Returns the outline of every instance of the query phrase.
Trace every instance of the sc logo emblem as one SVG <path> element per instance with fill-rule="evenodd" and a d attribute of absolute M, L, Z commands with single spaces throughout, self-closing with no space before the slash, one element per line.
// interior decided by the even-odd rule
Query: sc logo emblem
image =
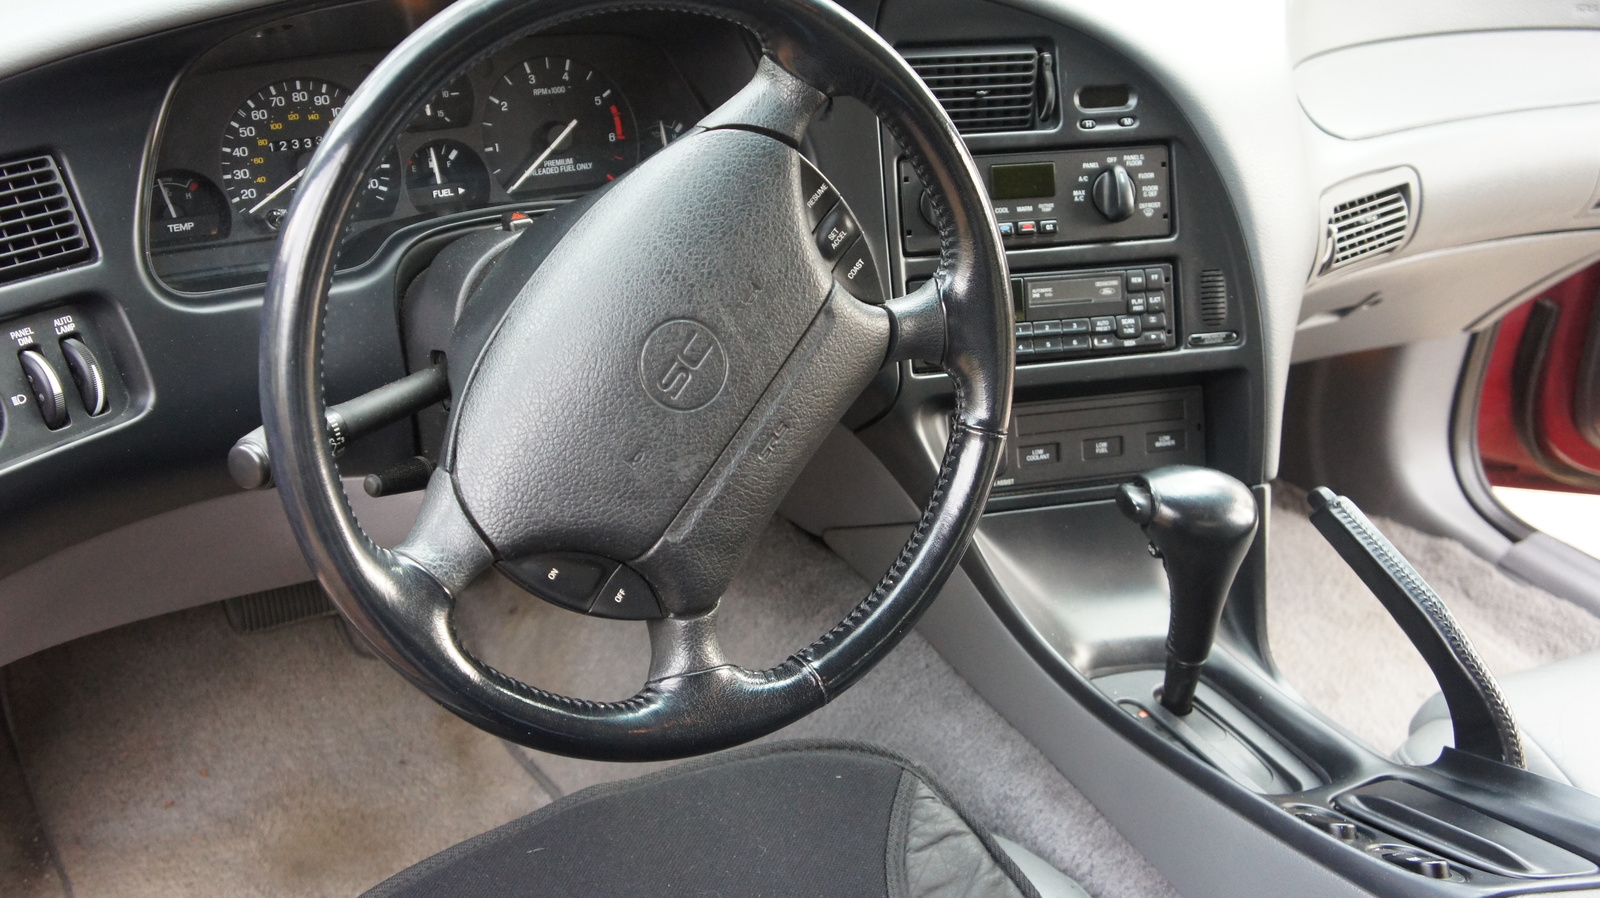
<path fill-rule="evenodd" d="M 666 408 L 681 411 L 693 411 L 705 406 L 718 396 L 726 383 L 728 368 L 726 355 L 715 334 L 705 325 L 689 319 L 677 319 L 660 324 L 646 339 L 640 358 L 641 385 L 651 399 Z"/>

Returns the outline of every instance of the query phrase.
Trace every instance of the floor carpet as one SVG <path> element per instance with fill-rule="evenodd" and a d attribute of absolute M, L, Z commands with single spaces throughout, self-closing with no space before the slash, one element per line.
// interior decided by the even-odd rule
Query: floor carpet
<path fill-rule="evenodd" d="M 1268 630 L 1272 655 L 1287 679 L 1314 706 L 1383 753 L 1390 753 L 1405 740 L 1412 714 L 1438 687 L 1427 666 L 1389 615 L 1310 523 L 1304 491 L 1280 482 L 1274 490 L 1268 570 Z M 1375 517 L 1374 522 L 1444 600 L 1493 673 L 1506 675 L 1600 648 L 1600 619 L 1571 603 L 1509 577 L 1456 541 L 1433 536 L 1389 520 Z"/>
<path fill-rule="evenodd" d="M 654 765 L 594 764 L 525 751 L 483 734 L 439 709 L 382 664 L 352 652 L 329 618 L 244 637 L 230 630 L 219 607 L 210 606 L 120 628 L 26 658 L 7 669 L 6 689 L 24 782 L 0 769 L 0 817 L 37 805 L 38 829 L 58 860 L 61 876 L 41 863 L 36 844 L 13 861 L 0 852 L 0 876 L 21 868 L 32 871 L 30 898 L 172 898 L 352 896 L 417 860 L 585 786 L 640 773 Z M 1101 898 L 1174 895 L 1170 886 L 1030 744 L 1005 722 L 921 638 L 913 636 L 852 691 L 775 738 L 845 738 L 880 743 L 924 762 L 984 824 L 1040 854 Z M 490 580 L 463 600 L 457 616 L 465 639 L 491 663 L 537 684 L 594 699 L 631 695 L 643 678 L 648 650 L 642 626 L 580 619 Z M 772 524 L 725 601 L 720 630 L 730 657 L 749 666 L 771 664 L 821 632 L 867 588 L 835 555 L 785 522 Z"/>

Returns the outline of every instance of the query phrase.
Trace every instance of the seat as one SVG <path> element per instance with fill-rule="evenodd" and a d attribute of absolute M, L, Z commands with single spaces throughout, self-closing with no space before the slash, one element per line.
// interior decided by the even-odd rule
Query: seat
<path fill-rule="evenodd" d="M 1594 698 L 1600 687 L 1600 650 L 1529 670 L 1498 678 L 1522 732 L 1528 770 L 1600 796 L 1600 714 L 1594 713 Z M 1442 694 L 1435 694 L 1423 704 L 1410 723 L 1410 736 L 1394 756 L 1405 764 L 1427 764 L 1436 759 L 1444 746 L 1453 744 L 1453 729 Z"/>
<path fill-rule="evenodd" d="M 1017 859 L 959 810 L 932 778 L 911 762 L 873 747 L 843 743 L 780 743 L 739 750 L 683 764 L 636 779 L 591 787 L 443 852 L 401 872 L 365 894 L 370 898 L 611 898 L 615 896 L 830 896 L 834 898 L 1088 898 L 1077 884 L 1016 845 Z"/>

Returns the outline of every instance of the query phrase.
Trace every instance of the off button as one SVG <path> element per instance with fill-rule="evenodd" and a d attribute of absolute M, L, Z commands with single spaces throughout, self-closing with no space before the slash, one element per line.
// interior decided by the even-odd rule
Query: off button
<path fill-rule="evenodd" d="M 593 616 L 627 620 L 643 620 L 661 618 L 662 614 L 655 594 L 643 577 L 625 565 L 620 565 L 611 575 L 596 597 L 590 612 Z"/>

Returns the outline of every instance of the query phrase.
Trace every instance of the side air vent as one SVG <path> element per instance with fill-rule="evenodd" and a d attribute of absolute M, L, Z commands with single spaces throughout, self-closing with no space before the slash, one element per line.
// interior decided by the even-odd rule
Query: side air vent
<path fill-rule="evenodd" d="M 926 84 L 962 134 L 1033 130 L 1049 119 L 1056 103 L 1056 78 L 1053 54 L 1023 45 L 976 48 L 946 48 L 903 51 L 903 55 Z"/>
<path fill-rule="evenodd" d="M 1228 315 L 1228 297 L 1226 280 L 1223 272 L 1218 269 L 1207 269 L 1202 272 L 1200 279 L 1200 312 L 1203 323 L 1210 327 L 1220 327 L 1226 324 Z"/>
<path fill-rule="evenodd" d="M 1324 228 L 1320 273 L 1331 272 L 1396 250 L 1410 238 L 1416 219 L 1416 200 L 1419 193 L 1416 173 L 1407 167 L 1356 179 L 1330 191 L 1323 198 Z"/>
<path fill-rule="evenodd" d="M 66 185 L 64 176 L 51 156 L 38 156 L 0 162 L 0 284 L 67 267 L 89 258 L 92 249 Z"/>

